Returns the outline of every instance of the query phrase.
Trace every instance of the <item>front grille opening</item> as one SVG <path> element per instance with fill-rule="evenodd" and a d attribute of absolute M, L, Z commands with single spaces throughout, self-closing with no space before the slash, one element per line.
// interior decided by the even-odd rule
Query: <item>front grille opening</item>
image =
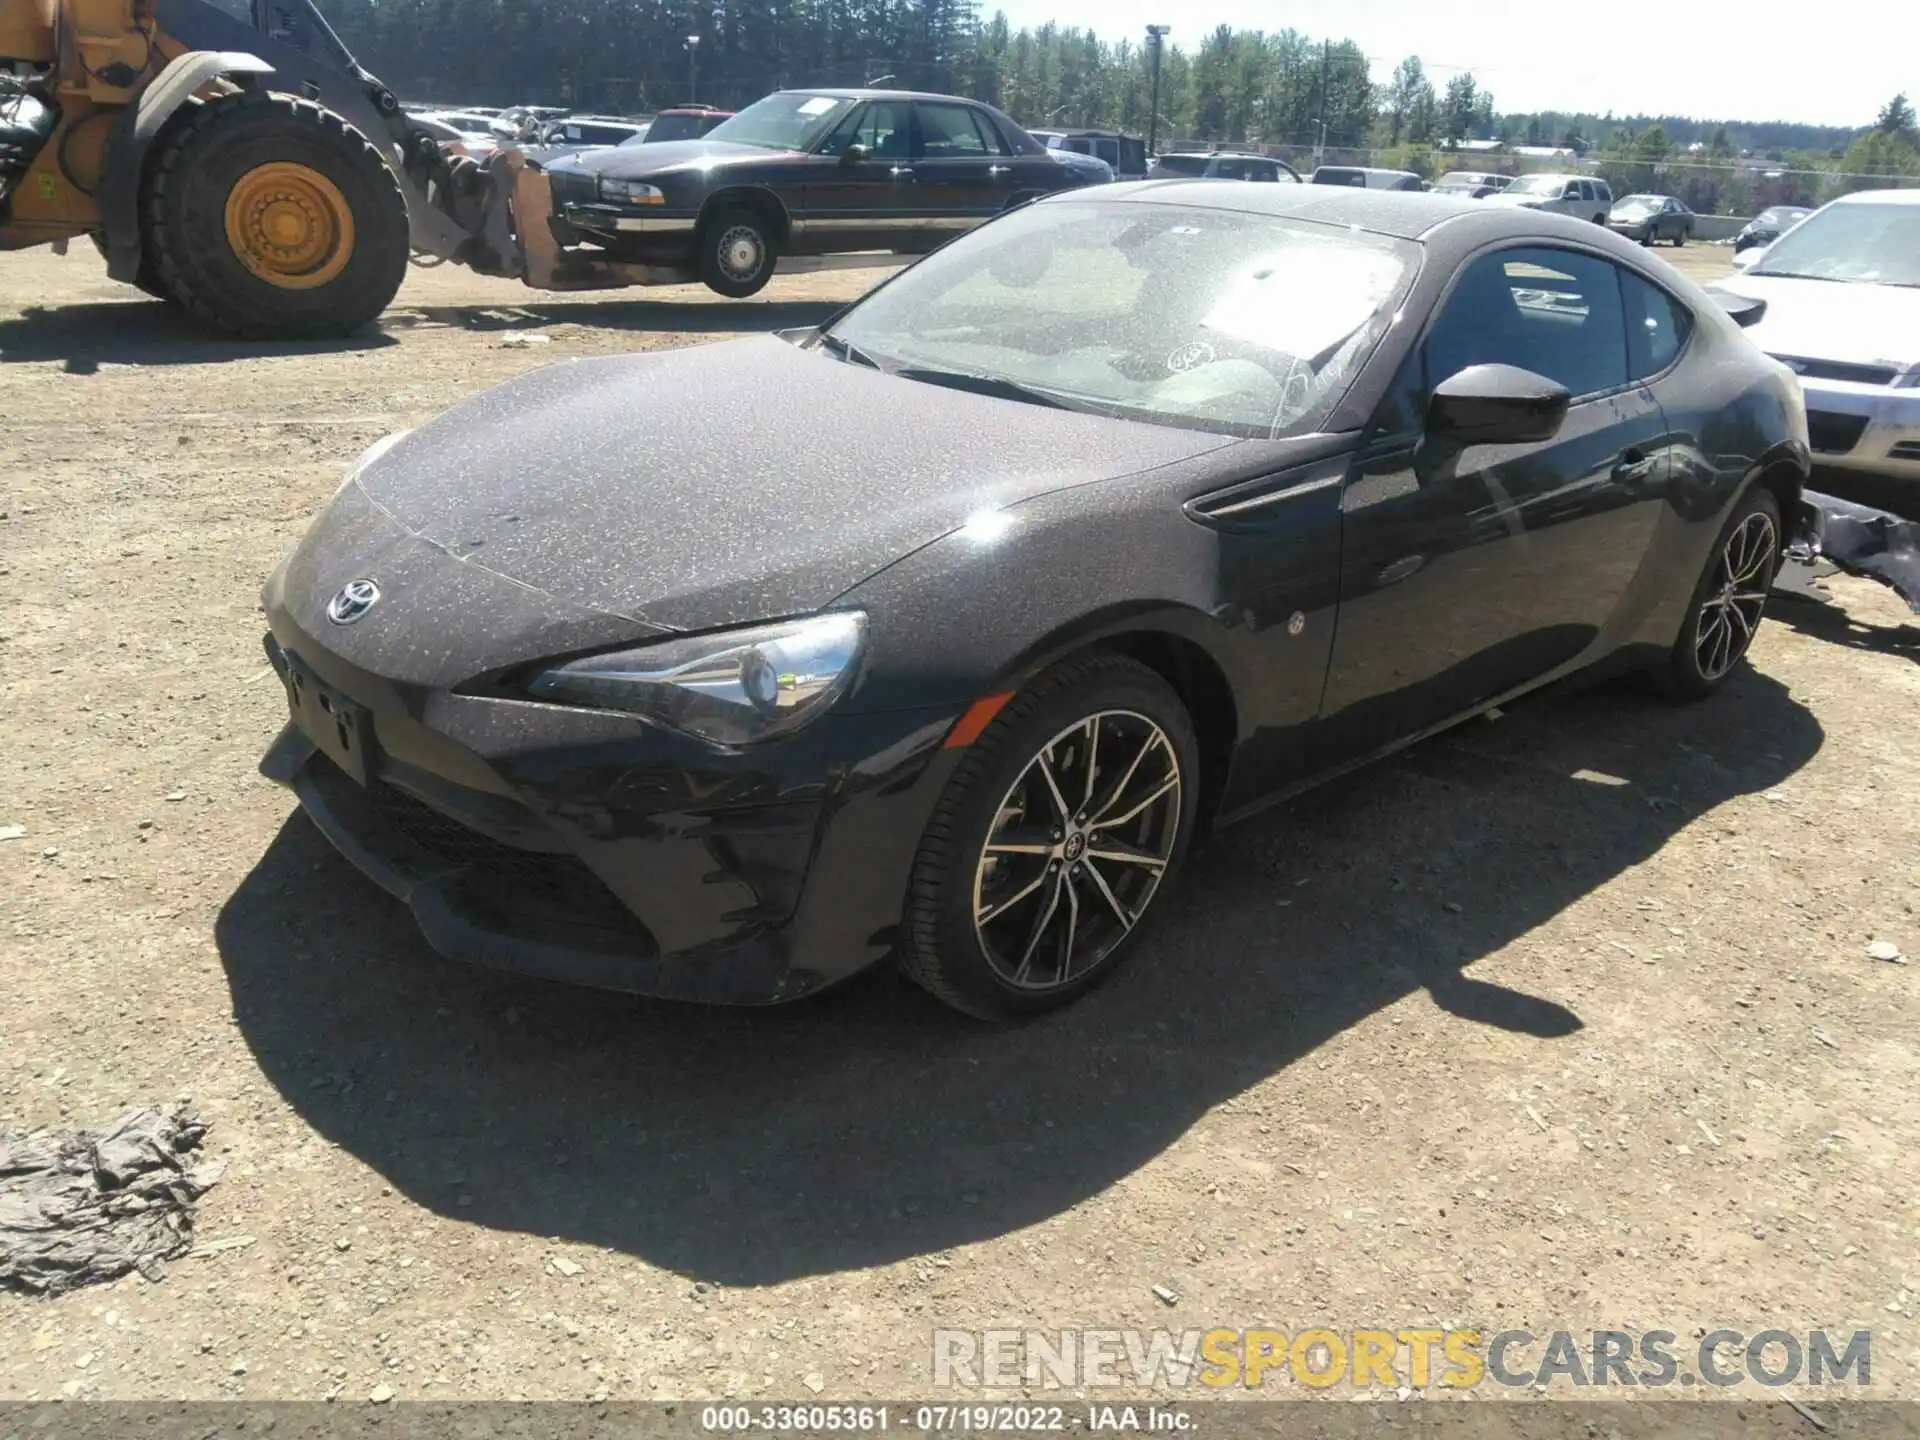
<path fill-rule="evenodd" d="M 1818 454 L 1841 455 L 1851 452 L 1861 439 L 1867 424 L 1866 417 L 1809 410 L 1808 417 L 1809 437 L 1812 450 Z"/>
<path fill-rule="evenodd" d="M 408 844 L 450 864 L 471 870 L 470 892 L 495 895 L 516 910 L 530 906 L 554 913 L 572 925 L 627 932 L 638 930 L 640 922 L 585 863 L 572 854 L 522 850 L 466 827 L 392 785 L 375 781 L 366 794 L 380 821 Z"/>

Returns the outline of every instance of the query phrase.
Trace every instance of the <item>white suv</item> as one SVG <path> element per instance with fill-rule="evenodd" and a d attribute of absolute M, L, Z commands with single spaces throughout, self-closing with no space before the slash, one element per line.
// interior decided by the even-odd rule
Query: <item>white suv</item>
<path fill-rule="evenodd" d="M 1487 197 L 1489 202 L 1545 210 L 1605 225 L 1613 204 L 1613 197 L 1609 185 L 1602 180 L 1570 175 L 1541 173 L 1521 176 L 1499 194 Z"/>

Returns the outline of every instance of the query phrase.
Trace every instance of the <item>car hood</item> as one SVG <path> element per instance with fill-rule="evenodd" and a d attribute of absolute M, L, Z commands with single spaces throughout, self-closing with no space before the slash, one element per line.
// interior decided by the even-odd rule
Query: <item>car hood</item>
<path fill-rule="evenodd" d="M 1516 195 L 1503 192 L 1485 197 L 1487 199 L 1505 205 L 1529 208 L 1535 208 L 1550 203 L 1558 197 L 1546 196 Z"/>
<path fill-rule="evenodd" d="M 1137 474 L 1237 442 L 1217 434 L 1116 420 L 982 396 L 890 376 L 766 337 L 655 354 L 583 359 L 541 369 L 469 400 L 406 437 L 358 474 L 357 490 L 396 525 L 456 561 L 580 608 L 668 629 L 697 629 L 815 610 L 895 560 L 961 526 L 970 516 L 1066 487 Z"/>
<path fill-rule="evenodd" d="M 614 179 L 634 179 L 689 168 L 707 170 L 750 164 L 801 163 L 811 158 L 803 152 L 774 150 L 753 146 L 707 140 L 685 140 L 633 145 L 622 145 L 585 151 L 562 163 L 567 167 Z"/>
<path fill-rule="evenodd" d="M 1859 283 L 1839 283 L 1757 275 L 1749 271 L 1715 283 L 1717 289 L 1766 301 L 1768 310 L 1746 334 L 1768 354 L 1905 369 L 1920 364 L 1920 289 Z"/>

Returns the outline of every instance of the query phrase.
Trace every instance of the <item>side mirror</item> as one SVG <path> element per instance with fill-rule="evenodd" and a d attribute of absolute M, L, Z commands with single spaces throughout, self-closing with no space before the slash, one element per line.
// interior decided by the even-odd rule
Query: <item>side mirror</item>
<path fill-rule="evenodd" d="M 1743 271 L 1750 268 L 1760 260 L 1766 254 L 1766 247 L 1752 246 L 1735 254 L 1731 262 L 1736 269 Z"/>
<path fill-rule="evenodd" d="M 839 162 L 843 165 L 851 165 L 865 163 L 869 158 L 869 150 L 863 143 L 855 142 L 850 144 L 842 151 Z"/>
<path fill-rule="evenodd" d="M 1559 431 L 1571 402 L 1571 394 L 1564 386 L 1532 372 L 1512 366 L 1493 364 L 1468 367 L 1442 382 L 1431 395 L 1427 412 L 1428 435 L 1463 445 L 1539 443 L 1552 439 Z"/>

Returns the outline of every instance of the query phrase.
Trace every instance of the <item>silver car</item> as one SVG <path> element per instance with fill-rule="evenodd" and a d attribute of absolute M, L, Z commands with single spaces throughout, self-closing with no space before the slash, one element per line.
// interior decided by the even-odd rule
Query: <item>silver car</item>
<path fill-rule="evenodd" d="M 1822 490 L 1910 514 L 1920 505 L 1920 190 L 1885 190 L 1854 193 L 1824 207 L 1757 255 L 1742 274 L 1721 283 L 1721 288 L 1767 302 L 1766 312 L 1748 333 L 1757 344 L 1798 373 L 1808 404 L 1810 437 Z"/>
<path fill-rule="evenodd" d="M 1487 197 L 1490 203 L 1518 206 L 1552 212 L 1605 225 L 1615 200 L 1607 182 L 1595 178 L 1563 174 L 1537 173 L 1521 176 L 1499 194 Z"/>

